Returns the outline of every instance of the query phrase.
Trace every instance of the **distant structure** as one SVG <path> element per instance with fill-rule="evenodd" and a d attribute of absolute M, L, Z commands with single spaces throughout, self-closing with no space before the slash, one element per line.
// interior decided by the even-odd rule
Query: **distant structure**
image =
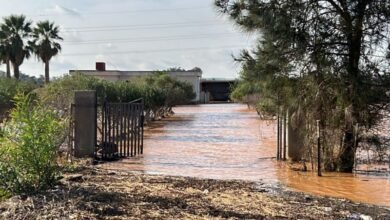
<path fill-rule="evenodd" d="M 70 74 L 80 73 L 85 75 L 92 76 L 106 80 L 111 81 L 130 81 L 137 77 L 147 76 L 152 74 L 157 71 L 126 71 L 110 70 L 106 70 L 106 66 L 104 62 L 96 62 L 96 66 L 95 70 L 70 70 L 69 73 Z M 196 98 L 192 101 L 198 103 L 200 102 L 200 92 L 201 92 L 200 88 L 202 72 L 199 68 L 194 70 L 184 71 L 167 71 L 168 75 L 179 80 L 189 82 L 193 87 L 194 92 L 196 93 Z"/>
<path fill-rule="evenodd" d="M 233 79 L 210 78 L 206 78 L 201 80 L 201 92 L 200 103 L 204 103 L 204 104 L 208 103 L 217 102 L 228 102 L 230 101 L 230 97 L 231 89 L 234 84 L 237 81 Z"/>
<path fill-rule="evenodd" d="M 200 68 L 195 68 L 192 70 L 188 70 L 174 69 L 171 71 L 166 71 L 168 75 L 172 77 L 182 81 L 189 82 L 193 87 L 194 92 L 196 93 L 196 96 L 192 102 L 205 104 L 209 103 L 222 102 L 229 102 L 230 98 L 231 88 L 236 81 L 237 80 L 232 79 L 212 78 L 206 78 L 202 79 L 202 72 Z M 80 73 L 86 75 L 91 76 L 110 81 L 130 81 L 135 78 L 140 77 L 147 76 L 155 73 L 157 71 L 128 71 L 110 70 L 106 70 L 106 64 L 103 62 L 96 62 L 96 66 L 95 70 L 70 70 L 69 73 L 70 74 Z"/>
<path fill-rule="evenodd" d="M 6 76 L 6 72 L 0 70 L 0 77 L 5 77 Z"/>

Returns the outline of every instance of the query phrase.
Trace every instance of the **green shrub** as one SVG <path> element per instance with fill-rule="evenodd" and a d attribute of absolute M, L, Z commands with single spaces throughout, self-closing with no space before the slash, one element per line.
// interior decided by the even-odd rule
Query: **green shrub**
<path fill-rule="evenodd" d="M 6 199 L 10 197 L 11 195 L 9 192 L 4 190 L 0 189 L 0 202 L 4 199 Z"/>
<path fill-rule="evenodd" d="M 17 93 L 21 93 L 25 94 L 31 91 L 37 87 L 37 85 L 31 82 L 19 81 L 18 80 L 4 77 L 0 77 L 0 122 L 1 120 L 1 116 L 12 107 L 12 102 L 13 98 Z"/>
<path fill-rule="evenodd" d="M 15 96 L 15 95 L 19 93 L 23 93 L 25 94 L 37 88 L 39 86 L 35 83 L 30 81 L 19 81 L 15 79 L 12 78 L 0 77 L 0 104 L 10 104 Z"/>
<path fill-rule="evenodd" d="M 130 82 L 119 81 L 117 82 L 111 82 L 80 74 L 68 75 L 53 81 L 49 84 L 37 91 L 38 95 L 44 102 L 44 103 L 53 107 L 58 110 L 66 110 L 72 102 L 75 90 L 96 90 L 99 104 L 104 102 L 102 101 L 115 102 L 129 102 L 139 98 L 144 98 L 145 104 L 145 113 L 151 112 L 155 113 L 162 110 L 165 111 L 178 104 L 185 104 L 191 101 L 195 96 L 191 84 L 174 79 L 163 72 L 155 72 L 157 73 L 146 77 L 141 77 L 134 79 Z"/>
<path fill-rule="evenodd" d="M 11 119 L 6 124 L 2 132 L 0 139 L 0 191 L 6 191 L 12 193 L 33 193 L 37 191 L 45 189 L 55 184 L 56 176 L 58 172 L 58 168 L 56 162 L 56 151 L 64 136 L 63 131 L 63 124 L 56 115 L 55 112 L 42 105 L 31 95 L 18 95 L 15 99 L 15 107 L 11 113 Z"/>
<path fill-rule="evenodd" d="M 67 75 L 63 77 L 54 80 L 50 83 L 41 88 L 36 91 L 40 98 L 45 104 L 50 106 L 58 110 L 62 110 L 67 109 L 72 102 L 74 98 L 74 90 L 88 90 L 95 89 L 99 88 L 98 94 L 102 90 L 104 90 L 103 82 L 95 78 L 91 77 L 84 76 L 84 75 L 77 74 L 75 75 Z"/>

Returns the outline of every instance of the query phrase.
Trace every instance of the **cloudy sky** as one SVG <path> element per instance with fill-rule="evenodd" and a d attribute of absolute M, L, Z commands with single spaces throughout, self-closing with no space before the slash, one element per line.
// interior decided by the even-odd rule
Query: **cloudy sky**
<path fill-rule="evenodd" d="M 62 44 L 63 50 L 51 63 L 51 76 L 58 76 L 68 73 L 70 69 L 94 69 L 95 61 L 102 61 L 107 63 L 107 69 L 126 70 L 151 70 L 166 69 L 170 67 L 181 67 L 188 69 L 196 66 L 201 68 L 205 77 L 215 77 L 234 78 L 238 76 L 239 65 L 233 61 L 232 55 L 238 55 L 241 49 L 250 48 L 254 43 L 256 38 L 254 34 L 243 33 L 223 16 L 218 13 L 213 5 L 213 0 L 80 0 L 1 0 L 0 14 L 2 17 L 12 14 L 24 14 L 34 22 L 47 19 L 53 21 L 61 27 L 61 34 L 64 39 Z M 44 70 L 43 64 L 38 62 L 34 56 L 21 66 L 21 71 L 31 75 L 42 75 Z M 1 65 L 1 70 L 5 70 L 5 66 Z"/>

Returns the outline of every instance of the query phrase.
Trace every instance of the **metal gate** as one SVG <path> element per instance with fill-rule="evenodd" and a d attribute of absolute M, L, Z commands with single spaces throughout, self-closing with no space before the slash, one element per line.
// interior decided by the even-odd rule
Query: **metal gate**
<path fill-rule="evenodd" d="M 105 102 L 101 108 L 100 121 L 98 120 L 99 126 L 98 124 L 97 146 L 95 152 L 95 156 L 97 159 L 108 160 L 124 157 L 132 157 L 138 155 L 143 154 L 144 119 L 144 103 L 143 99 L 138 99 L 128 103 L 113 103 Z"/>

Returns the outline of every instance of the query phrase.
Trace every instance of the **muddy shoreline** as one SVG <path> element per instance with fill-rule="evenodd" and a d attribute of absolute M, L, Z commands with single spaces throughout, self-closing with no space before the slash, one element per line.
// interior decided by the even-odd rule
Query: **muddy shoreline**
<path fill-rule="evenodd" d="M 17 196 L 6 200 L 0 203 L 0 219 L 155 219 L 308 219 L 390 219 L 390 208 L 352 202 L 348 200 L 309 195 L 304 193 L 291 191 L 282 186 L 266 184 L 262 182 L 217 180 L 142 174 L 103 170 L 95 167 L 87 167 L 76 172 L 66 173 L 56 188 L 41 194 L 30 196 Z"/>

